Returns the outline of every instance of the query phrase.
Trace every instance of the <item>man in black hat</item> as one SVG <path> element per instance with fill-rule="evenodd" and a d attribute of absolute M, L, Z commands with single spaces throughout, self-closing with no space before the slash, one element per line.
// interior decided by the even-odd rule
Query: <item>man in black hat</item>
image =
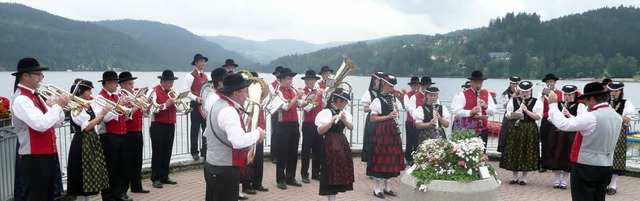
<path fill-rule="evenodd" d="M 310 183 L 309 176 L 309 161 L 312 154 L 312 170 L 311 179 L 319 180 L 321 168 L 320 166 L 323 149 L 322 148 L 322 136 L 319 135 L 317 131 L 317 126 L 315 126 L 315 119 L 317 115 L 322 109 L 322 95 L 324 91 L 322 88 L 316 88 L 315 86 L 320 77 L 316 76 L 316 72 L 313 70 L 307 70 L 304 77 L 300 78 L 305 81 L 305 87 L 299 90 L 303 91 L 305 97 L 301 104 L 304 111 L 303 116 L 302 135 L 303 133 L 301 159 L 301 170 L 300 170 L 303 183 Z"/>
<path fill-rule="evenodd" d="M 144 146 L 142 134 L 143 118 L 143 110 L 133 107 L 131 104 L 126 106 L 133 109 L 133 111 L 130 119 L 126 120 L 127 129 L 127 133 L 125 137 L 125 152 L 131 154 L 127 154 L 127 158 L 122 159 L 125 161 L 130 161 L 126 170 L 127 176 L 124 186 L 124 195 L 131 185 L 131 192 L 138 193 L 149 193 L 149 191 L 143 188 L 141 182 L 141 173 L 143 153 L 143 146 Z M 131 73 L 127 71 L 119 73 L 119 84 L 122 89 L 134 94 L 138 88 L 134 88 L 134 81 L 138 77 L 133 77 Z"/>
<path fill-rule="evenodd" d="M 176 114 L 177 110 L 175 104 L 175 97 L 171 93 L 174 81 L 178 79 L 171 70 L 164 70 L 161 76 L 157 76 L 161 83 L 153 88 L 154 93 L 149 96 L 156 103 L 163 106 L 160 108 L 152 108 L 151 114 L 153 114 L 149 130 L 152 146 L 152 153 L 151 168 L 152 172 L 151 179 L 153 187 L 158 188 L 162 188 L 164 184 L 178 184 L 175 180 L 170 179 L 168 175 L 172 149 L 175 135 Z"/>
<path fill-rule="evenodd" d="M 333 72 L 333 70 L 328 66 L 323 66 L 318 74 L 321 76 L 322 81 L 318 82 L 319 87 L 323 89 L 326 89 L 327 85 L 327 81 Z"/>
<path fill-rule="evenodd" d="M 271 162 L 275 164 L 277 163 L 276 155 L 278 146 L 277 145 L 277 129 L 278 129 L 276 125 L 277 125 L 279 113 L 278 111 L 277 111 L 272 114 L 271 115 L 271 130 L 270 143 L 271 141 L 270 152 Z M 279 88 L 280 82 L 280 70 L 281 72 L 283 68 L 282 66 L 278 66 L 274 68 L 274 72 L 272 73 L 276 78 L 273 82 L 269 84 L 269 91 L 273 94 L 278 94 L 278 90 L 275 88 Z"/>
<path fill-rule="evenodd" d="M 127 160 L 129 153 L 125 143 L 125 137 L 127 133 L 127 127 L 126 122 L 127 118 L 124 114 L 116 115 L 113 113 L 108 113 L 101 121 L 98 132 L 100 135 L 100 140 L 102 144 L 109 177 L 109 188 L 102 190 L 102 196 L 103 200 L 130 200 L 126 195 L 125 183 L 128 182 L 127 177 L 127 163 L 131 162 Z M 106 101 L 100 100 L 103 99 L 122 105 L 128 105 L 130 100 L 126 98 L 121 98 L 117 91 L 119 79 L 118 74 L 114 71 L 105 71 L 102 75 L 102 80 L 97 81 L 102 83 L 103 88 L 96 99 L 92 103 L 93 111 L 101 111 Z"/>
<path fill-rule="evenodd" d="M 253 144 L 262 142 L 265 136 L 264 130 L 258 127 L 255 131 L 245 132 L 243 123 L 241 120 L 242 108 L 248 96 L 248 82 L 239 74 L 231 74 L 224 78 L 224 87 L 219 90 L 220 98 L 213 104 L 211 119 L 207 121 L 207 127 L 205 131 L 205 137 L 209 140 L 205 165 L 206 197 L 206 201 L 223 200 L 238 200 L 240 173 L 239 169 L 244 167 L 247 163 L 247 148 Z"/>
<path fill-rule="evenodd" d="M 65 117 L 63 109 L 69 102 L 70 98 L 66 94 L 47 100 L 47 103 L 42 99 L 37 89 L 40 87 L 40 83 L 44 78 L 43 72 L 49 69 L 41 66 L 35 58 L 23 58 L 18 63 L 16 72 L 11 74 L 15 77 L 14 94 L 11 101 L 12 122 L 18 137 L 18 146 L 17 158 L 16 179 L 23 187 L 16 186 L 15 198 L 22 198 L 25 200 L 54 200 L 54 185 L 56 174 L 56 166 L 58 163 L 55 126 L 63 122 Z"/>
<path fill-rule="evenodd" d="M 300 136 L 300 128 L 297 108 L 299 105 L 298 101 L 302 96 L 303 93 L 293 88 L 292 83 L 292 79 L 297 73 L 292 72 L 291 68 L 283 68 L 279 75 L 280 81 L 280 86 L 277 90 L 279 97 L 287 101 L 279 110 L 278 124 L 276 126 L 277 137 L 276 139 L 278 148 L 277 152 L 276 177 L 277 187 L 281 189 L 287 189 L 287 185 L 291 185 L 300 187 L 302 184 L 294 179 L 297 165 L 297 153 Z"/>
<path fill-rule="evenodd" d="M 463 92 L 461 96 L 457 96 L 455 100 L 452 102 L 452 106 L 455 116 L 461 118 L 463 125 L 475 124 L 475 131 L 480 133 L 482 139 L 486 147 L 488 136 L 488 123 L 487 118 L 494 115 L 496 110 L 495 104 L 487 89 L 482 89 L 483 83 L 486 79 L 481 71 L 473 71 L 468 79 L 469 79 L 471 88 Z"/>
<path fill-rule="evenodd" d="M 411 77 L 408 84 L 411 90 L 404 95 L 404 99 L 403 103 L 407 111 L 407 117 L 405 123 L 406 138 L 405 151 L 405 159 L 407 164 L 413 163 L 412 151 L 417 150 L 417 146 L 419 143 L 416 137 L 416 129 L 414 124 L 414 120 L 412 116 L 412 111 L 421 105 L 416 105 L 415 97 L 420 93 L 420 89 L 421 83 L 419 77 Z"/>
<path fill-rule="evenodd" d="M 233 59 L 226 59 L 225 64 L 224 64 L 220 67 L 225 68 L 225 70 L 229 73 L 233 73 L 236 67 L 237 69 L 238 65 L 238 64 L 235 63 Z"/>
<path fill-rule="evenodd" d="M 184 86 L 182 91 L 190 91 L 188 97 L 190 101 L 190 108 L 192 109 L 190 115 L 191 122 L 190 129 L 190 152 L 194 160 L 199 160 L 200 156 L 204 156 L 205 153 L 200 153 L 198 143 L 201 130 L 204 131 L 206 125 L 204 121 L 203 113 L 201 112 L 200 107 L 202 107 L 202 101 L 203 97 L 200 97 L 200 92 L 202 87 L 209 79 L 204 72 L 205 65 L 208 60 L 208 58 L 198 53 L 194 57 L 191 65 L 195 66 L 195 69 L 191 72 L 185 75 L 185 79 Z"/>
<path fill-rule="evenodd" d="M 606 192 L 606 187 L 610 184 L 614 154 L 615 148 L 623 121 L 619 114 L 612 108 L 607 103 L 609 96 L 608 92 L 602 84 L 598 82 L 592 82 L 585 85 L 584 90 L 584 94 L 577 99 L 582 99 L 590 112 L 580 113 L 571 118 L 567 118 L 558 108 L 557 104 L 559 100 L 555 93 L 548 94 L 549 121 L 555 125 L 559 130 L 566 131 L 578 131 L 573 145 L 571 154 L 572 168 L 570 181 L 572 200 L 605 200 Z"/>
<path fill-rule="evenodd" d="M 622 119 L 623 120 L 623 124 L 619 134 L 614 155 L 613 166 L 613 172 L 610 184 L 608 185 L 607 194 L 609 195 L 613 195 L 617 193 L 617 181 L 619 177 L 625 174 L 626 168 L 627 134 L 629 130 L 631 117 L 635 116 L 635 106 L 628 100 L 624 98 L 624 82 L 611 81 L 606 87 L 610 92 L 611 97 L 610 102 L 610 106 L 615 109 Z"/>
<path fill-rule="evenodd" d="M 539 100 L 543 100 L 543 105 L 544 107 L 542 120 L 540 122 L 540 130 L 539 128 L 540 133 L 541 149 L 542 150 L 541 155 L 541 165 L 553 155 L 549 150 L 547 140 L 548 142 L 548 136 L 554 134 L 555 130 L 552 129 L 553 125 L 548 121 L 548 110 L 549 112 L 547 96 L 544 94 L 548 91 L 550 94 L 551 92 L 555 93 L 559 100 L 559 102 L 562 102 L 562 98 L 563 96 L 562 91 L 555 88 L 557 80 L 560 79 L 553 74 L 549 72 L 541 81 L 546 83 L 547 89 L 544 89 L 539 99 Z M 541 166 L 539 172 L 545 172 L 547 169 Z"/>
<path fill-rule="evenodd" d="M 223 80 L 228 74 L 226 69 L 221 67 L 214 69 L 211 73 L 211 80 L 207 82 L 212 83 L 213 88 L 216 92 L 224 86 L 223 84 Z M 219 95 L 216 93 L 212 93 L 207 97 L 205 97 L 205 103 L 203 107 L 205 112 L 205 119 L 207 119 L 209 113 L 214 102 L 218 99 L 219 99 Z M 206 150 L 206 147 L 204 147 L 204 150 Z"/>

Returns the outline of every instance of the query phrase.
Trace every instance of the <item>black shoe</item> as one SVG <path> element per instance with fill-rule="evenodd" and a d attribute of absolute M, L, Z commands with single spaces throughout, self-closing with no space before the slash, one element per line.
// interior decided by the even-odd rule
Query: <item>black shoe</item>
<path fill-rule="evenodd" d="M 248 200 L 249 198 L 245 196 L 238 196 L 238 200 Z"/>
<path fill-rule="evenodd" d="M 193 154 L 192 156 L 194 160 L 198 161 L 200 158 L 201 157 L 197 154 Z"/>
<path fill-rule="evenodd" d="M 373 192 L 374 196 L 379 198 L 384 199 L 385 197 L 382 192 L 377 192 L 379 193 Z"/>
<path fill-rule="evenodd" d="M 544 168 L 540 168 L 538 171 L 539 173 L 543 173 L 547 171 L 548 170 Z"/>
<path fill-rule="evenodd" d="M 128 196 L 124 195 L 115 200 L 122 201 L 133 201 L 133 199 L 130 199 Z"/>
<path fill-rule="evenodd" d="M 271 161 L 273 164 L 277 164 L 277 158 L 273 157 L 272 156 Z"/>
<path fill-rule="evenodd" d="M 554 183 L 553 188 L 554 189 L 559 189 L 560 187 L 560 183 Z"/>
<path fill-rule="evenodd" d="M 563 183 L 561 183 L 559 187 L 561 189 L 567 189 L 567 184 Z"/>
<path fill-rule="evenodd" d="M 150 191 L 142 188 L 138 189 L 135 190 L 133 189 L 130 191 L 133 193 L 150 193 Z"/>
<path fill-rule="evenodd" d="M 614 188 L 610 188 L 607 190 L 607 194 L 610 195 L 615 195 L 617 192 L 618 191 Z"/>
<path fill-rule="evenodd" d="M 310 180 L 307 178 L 303 177 L 301 181 L 304 183 L 310 183 Z"/>
<path fill-rule="evenodd" d="M 521 181 L 520 180 L 519 185 L 527 185 L 527 182 L 525 181 Z"/>
<path fill-rule="evenodd" d="M 277 187 L 280 189 L 284 190 L 287 189 L 287 185 L 284 183 L 277 183 Z"/>
<path fill-rule="evenodd" d="M 269 189 L 261 185 L 259 186 L 254 186 L 253 189 L 259 191 L 264 192 L 268 192 L 269 190 Z"/>
<path fill-rule="evenodd" d="M 177 181 L 170 179 L 165 179 L 160 181 L 162 182 L 160 183 L 165 184 L 169 184 L 174 185 L 178 183 Z"/>
<path fill-rule="evenodd" d="M 294 179 L 295 180 L 287 181 L 286 184 L 289 185 L 300 187 L 302 186 L 302 184 Z"/>
<path fill-rule="evenodd" d="M 242 192 L 248 194 L 253 195 L 257 194 L 256 190 L 255 190 L 251 188 L 246 188 L 248 189 L 243 189 Z"/>
<path fill-rule="evenodd" d="M 155 181 L 154 180 L 152 186 L 155 188 L 163 188 L 163 187 L 162 183 L 158 180 Z"/>
<path fill-rule="evenodd" d="M 511 184 L 517 184 L 518 182 L 518 180 L 512 180 L 508 183 Z"/>
<path fill-rule="evenodd" d="M 391 196 L 397 196 L 395 192 L 391 190 L 388 191 L 384 190 L 383 189 L 383 193 Z"/>

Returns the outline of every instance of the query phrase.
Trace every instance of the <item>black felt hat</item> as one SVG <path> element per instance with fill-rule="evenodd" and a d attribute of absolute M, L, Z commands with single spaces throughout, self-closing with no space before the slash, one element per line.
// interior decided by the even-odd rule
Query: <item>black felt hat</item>
<path fill-rule="evenodd" d="M 251 73 L 253 77 L 259 78 L 259 74 L 257 72 L 253 71 L 249 72 Z"/>
<path fill-rule="evenodd" d="M 440 91 L 438 87 L 431 87 L 427 88 L 426 92 L 429 93 L 439 93 L 439 91 Z"/>
<path fill-rule="evenodd" d="M 332 95 L 346 100 L 349 101 L 351 100 L 350 94 L 346 92 L 343 88 L 338 88 L 332 92 Z"/>
<path fill-rule="evenodd" d="M 431 85 L 436 83 L 433 83 L 431 77 L 425 76 L 421 78 L 420 83 L 422 85 Z"/>
<path fill-rule="evenodd" d="M 208 62 L 208 58 L 203 56 L 202 54 L 198 53 L 195 56 L 194 54 L 193 62 L 192 60 L 191 65 L 195 65 L 195 61 L 196 62 L 201 59 L 205 60 L 205 62 Z"/>
<path fill-rule="evenodd" d="M 521 81 L 518 85 L 518 89 L 521 91 L 529 91 L 533 89 L 533 83 L 529 81 Z"/>
<path fill-rule="evenodd" d="M 417 77 L 411 77 L 410 82 L 406 84 L 409 84 L 407 85 L 416 84 L 420 84 L 420 79 Z"/>
<path fill-rule="evenodd" d="M 578 92 L 578 90 L 577 86 L 573 85 L 566 85 L 564 86 L 563 86 L 561 90 L 562 90 L 564 94 L 567 94 L 574 93 Z"/>
<path fill-rule="evenodd" d="M 119 73 L 119 82 L 117 83 L 121 83 L 128 80 L 133 80 L 137 79 L 137 77 L 133 77 L 131 73 L 127 71 L 126 71 Z"/>
<path fill-rule="evenodd" d="M 608 89 L 611 90 L 619 90 L 624 88 L 624 84 L 623 82 L 619 82 L 615 81 L 616 82 L 610 82 L 607 86 Z"/>
<path fill-rule="evenodd" d="M 521 81 L 521 78 L 519 76 L 513 75 L 509 77 L 509 81 L 512 83 L 517 83 Z"/>
<path fill-rule="evenodd" d="M 482 75 L 484 74 L 480 71 L 476 71 L 478 70 L 472 72 L 470 77 L 467 78 L 470 80 L 486 80 L 487 78 Z"/>
<path fill-rule="evenodd" d="M 471 87 L 470 82 L 471 81 L 466 81 L 465 84 L 461 85 L 461 88 L 463 88 L 467 89 Z"/>
<path fill-rule="evenodd" d="M 551 73 L 548 74 L 542 79 L 542 82 L 546 82 L 546 80 L 552 79 L 556 81 L 560 79 L 553 74 Z"/>
<path fill-rule="evenodd" d="M 587 84 L 586 84 L 584 88 L 584 94 L 583 94 L 577 98 L 580 99 L 584 99 L 593 96 L 595 96 L 609 93 L 609 91 L 605 89 L 605 87 L 600 83 L 596 82 L 592 82 Z"/>
<path fill-rule="evenodd" d="M 331 70 L 329 66 L 323 66 L 322 68 L 321 66 L 321 70 L 317 73 L 320 74 L 321 74 L 326 71 L 330 71 L 332 74 L 333 72 L 332 68 Z"/>
<path fill-rule="evenodd" d="M 224 77 L 226 77 L 228 75 L 227 70 L 221 67 L 214 69 L 211 73 L 211 80 L 207 82 L 213 83 L 214 82 L 223 81 Z"/>
<path fill-rule="evenodd" d="M 606 78 L 602 80 L 602 84 L 606 86 L 607 85 L 611 82 L 612 82 L 612 79 L 608 78 Z"/>
<path fill-rule="evenodd" d="M 273 71 L 272 75 L 276 75 L 280 73 L 281 70 L 282 72 L 283 67 L 281 66 L 277 66 L 276 68 L 275 66 L 274 73 Z"/>
<path fill-rule="evenodd" d="M 100 82 L 102 82 L 114 80 L 119 80 L 118 75 L 115 71 L 104 71 L 102 75 L 102 80 L 97 81 Z"/>
<path fill-rule="evenodd" d="M 246 80 L 241 74 L 234 73 L 229 75 L 224 78 L 223 83 L 223 88 L 217 90 L 221 93 L 230 93 L 234 91 L 240 90 L 249 86 L 250 85 L 250 81 Z"/>
<path fill-rule="evenodd" d="M 379 79 L 382 79 L 385 74 L 384 72 L 380 71 L 374 71 L 373 73 L 372 71 L 372 76 Z"/>
<path fill-rule="evenodd" d="M 397 79 L 394 74 L 387 74 L 382 77 L 382 80 L 388 84 L 393 85 L 391 86 L 395 86 L 397 83 Z"/>
<path fill-rule="evenodd" d="M 69 92 L 74 93 L 72 92 L 76 91 L 76 87 L 78 87 L 80 89 L 92 89 L 94 88 L 92 82 L 88 80 L 80 79 L 76 79 L 74 83 L 75 84 L 72 84 Z M 78 94 L 73 94 L 76 95 L 80 95 Z M 80 90 L 77 91 L 80 92 Z"/>
<path fill-rule="evenodd" d="M 305 73 L 305 76 L 300 78 L 304 80 L 310 78 L 315 79 L 319 79 L 321 78 L 317 76 L 315 71 L 310 69 L 311 70 L 307 70 Z"/>
<path fill-rule="evenodd" d="M 235 64 L 234 60 L 232 59 L 226 59 L 225 64 L 224 63 L 221 67 L 231 66 L 238 67 L 238 64 Z"/>
<path fill-rule="evenodd" d="M 17 65 L 17 72 L 12 73 L 11 75 L 15 76 L 21 73 L 35 71 L 43 71 L 48 70 L 50 69 L 42 66 L 41 67 L 37 60 L 33 58 L 24 58 L 20 60 L 19 61 Z"/>
<path fill-rule="evenodd" d="M 163 71 L 161 76 L 159 76 L 157 77 L 161 80 L 177 80 L 178 78 L 174 76 L 174 75 L 173 71 L 169 70 L 165 70 Z"/>
<path fill-rule="evenodd" d="M 293 77 L 297 75 L 297 73 L 291 72 L 293 71 L 289 68 L 283 68 L 280 72 L 280 74 L 276 77 L 281 78 L 283 78 L 289 76 Z"/>

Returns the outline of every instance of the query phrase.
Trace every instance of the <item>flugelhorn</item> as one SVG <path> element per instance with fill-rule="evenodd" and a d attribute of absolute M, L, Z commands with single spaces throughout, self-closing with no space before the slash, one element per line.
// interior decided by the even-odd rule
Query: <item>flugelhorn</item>
<path fill-rule="evenodd" d="M 171 90 L 168 94 L 169 97 L 173 99 L 174 99 L 174 104 L 176 108 L 176 109 L 184 111 L 186 113 L 190 113 L 192 110 L 183 100 L 178 98 L 178 94 L 173 90 Z"/>
<path fill-rule="evenodd" d="M 120 103 L 115 103 L 112 101 L 100 95 L 94 99 L 95 103 L 103 107 L 107 105 L 109 105 L 113 107 L 113 109 L 109 112 L 115 115 L 123 115 L 129 118 L 131 117 L 132 113 L 132 109 L 131 109 L 119 104 Z"/>
<path fill-rule="evenodd" d="M 151 93 L 152 95 L 155 91 L 155 89 L 151 89 L 153 90 L 148 94 L 150 94 L 147 98 L 146 96 L 147 101 L 151 106 L 155 108 L 155 110 L 154 112 L 156 113 L 160 111 L 165 109 L 165 105 L 163 104 L 159 104 L 154 101 L 151 97 Z"/>
<path fill-rule="evenodd" d="M 51 84 L 47 84 L 49 85 L 44 85 L 44 90 L 40 91 L 40 94 L 47 99 L 52 99 L 56 97 L 60 96 L 63 94 L 65 94 L 70 97 L 70 100 L 68 104 L 63 108 L 70 111 L 71 111 L 71 115 L 75 116 L 79 115 L 81 111 L 85 108 L 89 108 L 91 104 L 91 101 L 83 99 L 68 92 L 62 89 L 61 88 Z"/>
<path fill-rule="evenodd" d="M 145 93 L 140 93 L 139 94 L 140 90 L 145 90 L 142 92 L 146 92 L 147 88 L 146 87 L 138 90 L 134 90 L 134 92 L 132 93 L 125 89 L 120 89 L 119 93 L 124 97 L 131 99 L 131 105 L 134 107 L 139 108 L 145 111 L 147 111 L 151 108 L 151 104 L 148 102 L 148 98 L 146 98 Z"/>

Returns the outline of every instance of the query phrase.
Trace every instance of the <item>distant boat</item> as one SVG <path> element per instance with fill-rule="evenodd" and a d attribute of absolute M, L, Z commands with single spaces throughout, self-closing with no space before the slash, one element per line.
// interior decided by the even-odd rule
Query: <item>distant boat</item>
<path fill-rule="evenodd" d="M 66 72 L 73 72 L 71 71 L 73 70 L 70 69 L 66 70 Z"/>

